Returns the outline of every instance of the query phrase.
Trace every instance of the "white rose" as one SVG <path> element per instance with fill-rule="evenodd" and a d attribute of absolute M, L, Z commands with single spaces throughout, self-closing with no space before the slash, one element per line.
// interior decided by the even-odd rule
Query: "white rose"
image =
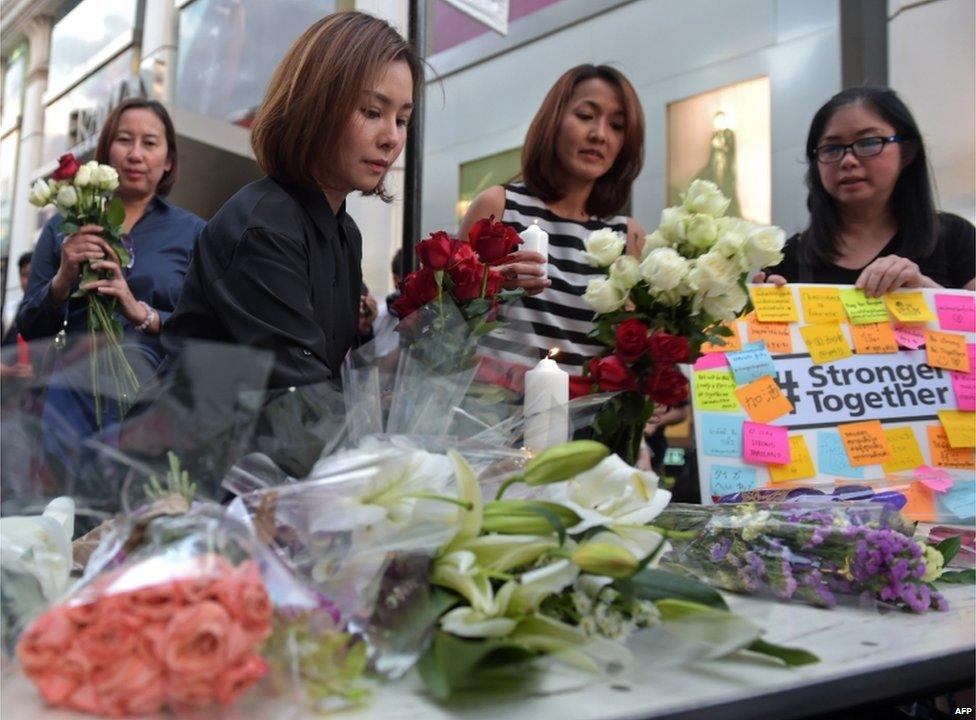
<path fill-rule="evenodd" d="M 77 204 L 78 198 L 75 188 L 71 185 L 66 184 L 59 189 L 56 198 L 56 204 L 61 207 L 66 208 L 70 208 Z"/>
<path fill-rule="evenodd" d="M 676 244 L 686 239 L 686 226 L 691 214 L 683 207 L 678 206 L 666 208 L 662 211 L 659 231 L 670 244 Z"/>
<path fill-rule="evenodd" d="M 678 287 L 688 272 L 688 262 L 672 248 L 656 248 L 650 252 L 640 266 L 642 276 L 647 282 L 653 292 L 657 293 L 671 291 Z"/>
<path fill-rule="evenodd" d="M 701 301 L 701 309 L 715 319 L 725 321 L 733 320 L 739 316 L 748 299 L 747 295 L 738 284 L 730 287 L 725 293 L 703 297 Z"/>
<path fill-rule="evenodd" d="M 654 232 L 645 236 L 641 254 L 642 260 L 645 259 L 652 250 L 662 247 L 669 247 L 671 244 L 659 229 L 654 231 Z"/>
<path fill-rule="evenodd" d="M 626 244 L 626 236 L 622 233 L 605 228 L 590 233 L 584 242 L 584 255 L 591 266 L 598 267 L 604 267 L 608 266 L 621 255 Z"/>
<path fill-rule="evenodd" d="M 706 250 L 712 247 L 718 238 L 718 230 L 715 221 L 711 216 L 704 214 L 695 214 L 688 221 L 686 225 L 686 238 L 688 243 L 698 250 Z"/>
<path fill-rule="evenodd" d="M 610 268 L 610 280 L 618 285 L 622 289 L 628 291 L 641 280 L 640 264 L 636 259 L 628 255 L 623 255 L 614 261 Z"/>
<path fill-rule="evenodd" d="M 604 314 L 612 312 L 623 306 L 627 298 L 627 291 L 621 288 L 617 284 L 606 278 L 596 278 L 589 281 L 583 298 L 597 313 Z"/>
<path fill-rule="evenodd" d="M 110 191 L 115 190 L 119 184 L 119 179 L 117 171 L 113 167 L 106 165 L 99 165 L 94 175 L 95 181 L 100 189 Z"/>
<path fill-rule="evenodd" d="M 77 171 L 72 181 L 75 186 L 80 188 L 89 186 L 92 182 L 92 170 L 87 164 L 81 166 Z"/>
<path fill-rule="evenodd" d="M 701 213 L 716 217 L 724 215 L 730 203 L 729 199 L 725 197 L 717 185 L 711 181 L 696 179 L 691 184 L 683 197 L 684 206 L 690 213 Z"/>
<path fill-rule="evenodd" d="M 689 274 L 689 281 L 698 293 L 705 296 L 720 294 L 737 284 L 741 271 L 738 263 L 731 260 L 716 252 L 712 251 L 697 258 Z"/>
<path fill-rule="evenodd" d="M 748 269 L 758 269 L 780 263 L 783 258 L 782 250 L 785 240 L 785 233 L 781 228 L 774 226 L 758 226 L 747 236 L 744 249 L 744 254 Z"/>
<path fill-rule="evenodd" d="M 31 204 L 41 207 L 47 205 L 51 197 L 51 192 L 47 184 L 44 180 L 39 179 L 32 186 L 29 197 Z"/>

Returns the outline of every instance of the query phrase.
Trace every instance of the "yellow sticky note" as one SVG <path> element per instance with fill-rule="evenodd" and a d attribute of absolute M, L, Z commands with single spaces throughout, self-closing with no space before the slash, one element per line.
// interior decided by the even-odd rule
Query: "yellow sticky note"
<path fill-rule="evenodd" d="M 814 363 L 821 364 L 846 358 L 852 356 L 851 348 L 840 326 L 836 323 L 830 324 L 826 323 L 802 326 L 799 330 Z"/>
<path fill-rule="evenodd" d="M 898 293 L 889 293 L 883 296 L 885 304 L 893 316 L 898 320 L 904 322 L 930 322 L 936 319 L 926 302 L 921 292 L 900 292 Z"/>
<path fill-rule="evenodd" d="M 840 434 L 852 466 L 857 467 L 884 463 L 891 459 L 891 449 L 880 421 L 875 420 L 838 425 L 838 430 Z"/>
<path fill-rule="evenodd" d="M 839 291 L 839 297 L 852 324 L 860 324 L 885 322 L 889 320 L 888 312 L 883 301 L 879 298 L 869 298 L 861 290 L 852 288 Z"/>
<path fill-rule="evenodd" d="M 766 375 L 735 390 L 735 395 L 749 416 L 754 422 L 769 423 L 784 415 L 791 413 L 794 408 L 792 403 L 782 392 L 776 381 L 771 377 Z"/>
<path fill-rule="evenodd" d="M 816 477 L 816 470 L 803 435 L 791 435 L 789 439 L 791 458 L 791 463 L 783 465 L 769 465 L 769 471 L 772 482 L 777 483 L 792 480 L 798 480 Z"/>
<path fill-rule="evenodd" d="M 951 448 L 969 448 L 976 447 L 976 413 L 953 410 L 941 410 L 937 413 L 946 433 Z"/>
<path fill-rule="evenodd" d="M 958 372 L 967 373 L 971 371 L 966 340 L 965 336 L 958 334 L 926 330 L 925 335 L 927 362 L 929 366 L 954 370 Z"/>
<path fill-rule="evenodd" d="M 750 293 L 755 309 L 756 317 L 762 322 L 797 322 L 799 318 L 793 297 L 792 289 L 788 286 L 777 287 L 773 286 L 750 286 Z"/>
<path fill-rule="evenodd" d="M 742 349 L 742 341 L 739 333 L 737 321 L 730 321 L 722 324 L 732 330 L 732 336 L 722 336 L 721 339 L 725 343 L 720 345 L 716 343 L 706 342 L 702 344 L 701 351 L 703 354 L 719 352 L 738 351 Z"/>
<path fill-rule="evenodd" d="M 695 397 L 695 409 L 728 412 L 736 412 L 741 408 L 734 392 L 737 387 L 731 370 L 708 370 L 694 373 Z"/>
<path fill-rule="evenodd" d="M 913 470 L 925 464 L 919 445 L 912 427 L 898 427 L 900 428 L 885 429 L 885 435 L 891 449 L 891 458 L 881 465 L 886 473 L 894 473 L 909 470 Z"/>
<path fill-rule="evenodd" d="M 898 344 L 890 322 L 850 325 L 851 333 L 855 349 L 858 354 L 882 354 L 898 352 Z"/>
<path fill-rule="evenodd" d="M 773 355 L 790 354 L 793 350 L 791 327 L 788 323 L 766 323 L 757 321 L 754 316 L 750 316 L 747 325 L 747 332 L 749 343 L 763 341 L 768 351 Z"/>
<path fill-rule="evenodd" d="M 800 296 L 806 322 L 810 324 L 846 322 L 847 316 L 839 296 L 837 288 L 826 286 L 799 287 Z"/>
<path fill-rule="evenodd" d="M 963 469 L 976 469 L 976 449 L 963 447 L 953 448 L 950 444 L 944 428 L 940 425 L 926 427 L 933 466 Z"/>

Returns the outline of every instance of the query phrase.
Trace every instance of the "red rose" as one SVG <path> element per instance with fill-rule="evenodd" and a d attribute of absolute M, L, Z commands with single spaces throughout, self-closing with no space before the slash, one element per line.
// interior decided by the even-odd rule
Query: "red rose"
<path fill-rule="evenodd" d="M 597 383 L 602 390 L 609 392 L 624 390 L 634 390 L 637 386 L 636 378 L 623 361 L 615 355 L 595 359 L 590 362 L 588 372 L 593 381 Z"/>
<path fill-rule="evenodd" d="M 474 261 L 479 262 L 478 257 L 468 243 L 458 242 L 454 254 L 449 264 L 449 268 L 468 261 Z"/>
<path fill-rule="evenodd" d="M 687 362 L 690 358 L 690 345 L 687 338 L 666 333 L 661 330 L 652 334 L 650 338 L 650 350 L 652 358 L 657 362 L 664 363 L 670 363 Z"/>
<path fill-rule="evenodd" d="M 448 273 L 454 283 L 452 294 L 458 302 L 466 302 L 480 297 L 485 266 L 472 255 L 457 263 L 448 269 Z"/>
<path fill-rule="evenodd" d="M 495 220 L 493 215 L 488 218 L 480 220 L 474 224 L 469 232 L 469 243 L 482 261 L 489 264 L 495 263 L 503 259 L 516 250 L 522 239 L 513 228 Z"/>
<path fill-rule="evenodd" d="M 494 298 L 503 288 L 504 278 L 501 272 L 493 268 L 490 268 L 486 287 L 486 298 Z"/>
<path fill-rule="evenodd" d="M 688 399 L 688 379 L 673 365 L 657 365 L 645 383 L 644 392 L 657 404 L 672 406 L 677 405 Z"/>
<path fill-rule="evenodd" d="M 434 272 L 427 267 L 409 274 L 402 283 L 402 296 L 392 303 L 394 311 L 402 318 L 412 313 L 425 304 L 437 297 L 438 288 Z"/>
<path fill-rule="evenodd" d="M 647 326 L 636 318 L 630 318 L 620 323 L 615 329 L 616 353 L 624 362 L 633 363 L 645 354 L 649 346 Z"/>
<path fill-rule="evenodd" d="M 60 181 L 69 180 L 74 177 L 80 166 L 80 164 L 72 153 L 63 154 L 59 159 L 59 167 L 52 175 L 52 179 Z"/>
<path fill-rule="evenodd" d="M 458 241 L 450 237 L 446 232 L 439 231 L 434 233 L 427 239 L 418 243 L 415 249 L 417 255 L 425 267 L 435 270 L 442 270 L 448 267 L 454 255 Z"/>

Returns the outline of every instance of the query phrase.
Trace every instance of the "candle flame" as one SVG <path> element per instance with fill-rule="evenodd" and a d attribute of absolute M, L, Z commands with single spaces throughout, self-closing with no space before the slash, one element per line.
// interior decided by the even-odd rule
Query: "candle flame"
<path fill-rule="evenodd" d="M 547 357 L 548 359 L 552 359 L 556 357 L 559 353 L 560 352 L 559 348 L 553 348 L 548 352 Z"/>

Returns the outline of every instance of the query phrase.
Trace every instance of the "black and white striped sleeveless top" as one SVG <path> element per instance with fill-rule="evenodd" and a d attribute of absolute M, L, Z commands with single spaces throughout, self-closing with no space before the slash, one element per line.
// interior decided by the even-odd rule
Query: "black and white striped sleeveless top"
<path fill-rule="evenodd" d="M 627 220 L 625 216 L 579 221 L 561 218 L 548 209 L 543 202 L 530 194 L 521 182 L 505 185 L 505 207 L 502 221 L 521 232 L 535 222 L 549 235 L 548 275 L 552 285 L 539 294 L 521 299 L 501 309 L 505 324 L 482 342 L 503 360 L 524 365 L 527 359 L 534 363 L 556 347 L 560 350 L 555 359 L 561 367 L 572 375 L 580 375 L 585 361 L 600 354 L 606 347 L 585 337 L 593 327 L 594 311 L 581 299 L 590 279 L 606 275 L 601 269 L 590 266 L 583 256 L 585 238 L 593 231 L 608 228 L 627 234 Z"/>

